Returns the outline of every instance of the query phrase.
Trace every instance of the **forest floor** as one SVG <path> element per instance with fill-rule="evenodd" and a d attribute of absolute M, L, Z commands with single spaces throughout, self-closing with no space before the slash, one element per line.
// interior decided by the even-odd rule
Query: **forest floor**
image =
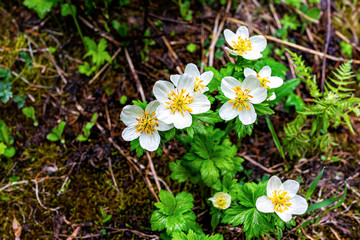
<path fill-rule="evenodd" d="M 42 19 L 18 1 L 0 3 L 0 67 L 11 70 L 13 96 L 25 96 L 25 107 L 34 106 L 38 127 L 24 115 L 15 100 L 0 104 L 0 117 L 11 130 L 16 150 L 15 157 L 0 159 L 0 235 L 2 239 L 13 239 L 19 226 L 14 225 L 14 218 L 21 226 L 21 239 L 105 239 L 159 239 L 159 233 L 151 230 L 150 219 L 156 199 L 153 192 L 159 193 L 148 163 L 150 158 L 153 162 L 162 187 L 176 193 L 183 191 L 198 192 L 195 186 L 188 182 L 180 184 L 170 178 L 169 162 L 181 159 L 186 150 L 176 139 L 164 144 L 163 155 L 144 155 L 139 158 L 130 149 L 131 145 L 120 137 L 125 126 L 119 118 L 122 108 L 133 100 L 153 100 L 152 87 L 158 79 L 168 80 L 171 74 L 182 73 L 187 62 L 220 68 L 232 60 L 224 49 L 223 29 L 235 31 L 239 25 L 247 25 L 252 32 L 268 36 L 269 55 L 289 69 L 285 79 L 296 78 L 294 68 L 285 47 L 297 52 L 313 70 L 319 85 L 324 73 L 328 76 L 343 62 L 343 58 L 360 59 L 360 1 L 330 1 L 331 23 L 327 20 L 327 11 L 323 2 L 310 5 L 321 10 L 319 19 L 313 19 L 295 7 L 288 4 L 254 0 L 236 1 L 222 5 L 216 1 L 211 4 L 191 1 L 192 18 L 187 20 L 182 17 L 178 5 L 172 1 L 137 1 L 121 6 L 115 1 L 72 1 L 77 7 L 77 17 L 82 33 L 98 42 L 102 38 L 107 39 L 107 49 L 113 61 L 100 67 L 96 73 L 88 77 L 77 70 L 83 62 L 86 51 L 71 16 L 61 17 L 61 7 L 56 7 Z M 331 197 L 343 195 L 345 183 L 348 188 L 346 199 L 340 207 L 326 213 L 317 224 L 313 223 L 304 228 L 296 228 L 284 232 L 284 239 L 360 239 L 360 180 L 359 176 L 360 136 L 360 121 L 354 115 L 351 119 L 355 135 L 344 126 L 334 128 L 332 134 L 338 144 L 325 152 L 307 152 L 300 158 L 281 158 L 264 117 L 260 117 L 252 135 L 237 142 L 238 152 L 245 159 L 243 166 L 246 170 L 238 178 L 262 179 L 264 175 L 280 175 L 288 179 L 298 179 L 307 187 L 325 166 L 325 172 L 309 204 Z M 282 102 L 270 118 L 280 139 L 284 137 L 283 127 L 295 118 L 296 113 L 284 110 Z M 208 207 L 194 194 L 197 218 L 206 233 L 211 233 Z M 223 234 L 225 239 L 246 239 L 240 228 L 223 225 L 215 230 Z M 49 141 L 46 136 L 61 121 L 66 122 L 63 135 L 65 143 Z M 98 114 L 97 122 L 91 130 L 90 141 L 75 140 L 94 113 Z M 121 34 L 110 26 L 113 19 L 128 27 Z M 305 101 L 310 97 L 301 83 L 295 92 Z M 359 60 L 353 62 L 353 69 L 358 78 L 355 95 L 359 95 Z M 296 219 L 298 226 L 315 216 L 309 214 Z M 340 42 L 353 46 L 350 57 Z M 329 56 L 323 68 L 324 45 Z M 92 2 L 95 8 L 90 11 L 84 2 Z M 19 52 L 24 52 L 27 57 L 19 57 Z M 32 67 L 26 67 L 27 61 L 31 61 Z M 188 47 L 193 42 L 197 48 Z M 233 132 L 231 137 L 237 139 Z"/>

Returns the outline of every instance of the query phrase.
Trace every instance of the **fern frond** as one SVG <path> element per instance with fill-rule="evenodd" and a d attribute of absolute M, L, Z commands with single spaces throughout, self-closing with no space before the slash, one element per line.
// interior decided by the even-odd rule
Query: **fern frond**
<path fill-rule="evenodd" d="M 321 96 L 321 94 L 317 85 L 316 80 L 316 76 L 312 74 L 311 75 L 312 69 L 312 68 L 308 66 L 307 67 L 302 59 L 302 56 L 300 56 L 293 52 L 287 49 L 286 49 L 289 54 L 291 55 L 293 62 L 294 60 L 295 69 L 297 76 L 305 82 L 307 86 L 310 91 L 310 95 L 314 98 L 317 98 Z"/>
<path fill-rule="evenodd" d="M 325 89 L 326 93 L 328 93 L 332 92 L 342 98 L 350 97 L 349 91 L 350 92 L 354 91 L 354 89 L 347 87 L 350 85 L 356 82 L 354 81 L 348 81 L 355 76 L 351 70 L 351 66 L 352 60 L 341 65 L 334 71 L 332 73 L 336 78 L 336 79 L 329 77 L 327 82 L 326 83 L 327 88 Z"/>

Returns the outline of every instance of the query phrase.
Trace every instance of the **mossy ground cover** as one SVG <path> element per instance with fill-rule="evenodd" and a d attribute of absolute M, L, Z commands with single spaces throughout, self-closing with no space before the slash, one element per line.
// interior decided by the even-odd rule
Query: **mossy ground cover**
<path fill-rule="evenodd" d="M 83 56 L 86 52 L 71 17 L 62 18 L 58 7 L 41 21 L 35 12 L 24 7 L 21 1 L 0 3 L 0 67 L 12 70 L 13 96 L 24 95 L 26 106 L 34 106 L 39 125 L 34 127 L 32 120 L 23 115 L 15 102 L 1 103 L 0 117 L 12 131 L 17 154 L 12 158 L 2 158 L 0 162 L 0 236 L 4 239 L 14 239 L 13 220 L 17 220 L 22 226 L 21 239 L 66 239 L 70 237 L 97 239 L 149 239 L 158 237 L 159 233 L 151 231 L 149 219 L 154 209 L 155 199 L 148 182 L 157 194 L 157 189 L 149 167 L 147 155 L 138 158 L 130 149 L 130 144 L 121 139 L 121 133 L 125 126 L 118 118 L 123 107 L 140 96 L 139 89 L 126 57 L 125 48 L 129 53 L 147 99 L 153 99 L 151 91 L 153 85 L 158 79 L 169 79 L 169 73 L 174 74 L 178 66 L 206 59 L 213 26 L 220 23 L 215 19 L 219 12 L 252 24 L 266 34 L 274 34 L 277 27 L 276 19 L 267 2 L 246 1 L 241 4 L 234 2 L 230 12 L 225 14 L 226 8 L 219 3 L 209 4 L 192 4 L 194 13 L 192 21 L 183 21 L 177 5 L 166 1 L 142 2 L 135 1 L 122 8 L 116 2 L 109 6 L 100 1 L 93 1 L 97 7 L 92 12 L 79 14 L 85 21 L 79 21 L 83 34 L 97 40 L 104 36 L 108 37 L 108 50 L 112 56 L 121 47 L 120 52 L 110 65 L 89 85 L 89 81 L 95 76 L 86 77 L 78 72 L 78 66 L 84 62 Z M 263 175 L 282 174 L 301 181 L 307 186 L 313 181 L 322 168 L 326 169 L 316 194 L 324 198 L 336 194 L 341 195 L 346 181 L 349 188 L 346 200 L 340 208 L 326 214 L 318 224 L 311 224 L 305 229 L 296 229 L 283 233 L 286 239 L 308 238 L 343 239 L 355 239 L 359 237 L 359 192 L 360 122 L 354 116 L 351 120 L 356 134 L 352 135 L 344 125 L 329 129 L 338 145 L 325 152 L 309 152 L 301 158 L 290 160 L 281 158 L 266 126 L 265 118 L 259 119 L 259 123 L 252 136 L 243 138 L 237 145 L 240 153 L 246 154 L 266 168 L 261 168 L 246 160 L 243 165 L 248 171 L 238 178 L 262 179 Z M 204 199 L 204 192 L 188 182 L 180 184 L 170 178 L 169 163 L 181 158 L 187 150 L 178 139 L 164 145 L 162 157 L 152 153 L 152 158 L 163 189 L 167 187 L 174 193 L 185 191 L 199 194 L 195 199 L 195 212 L 206 233 L 211 232 L 210 215 Z M 359 15 L 359 2 L 348 4 L 335 0 L 333 23 L 333 39 L 327 54 L 345 57 L 339 45 L 341 41 L 353 44 L 352 59 L 360 59 L 359 42 L 360 30 L 355 18 Z M 312 48 L 321 49 L 325 36 L 324 23 L 302 26 L 305 30 L 301 33 L 289 30 L 288 36 L 291 41 Z M 271 118 L 280 138 L 284 137 L 283 126 L 295 118 L 294 109 L 284 111 L 282 102 L 276 109 L 277 113 Z M 64 133 L 65 144 L 48 141 L 45 136 L 61 121 L 66 121 Z M 75 139 L 90 120 L 93 113 L 98 113 L 99 117 L 96 126 L 91 130 L 90 141 L 80 142 Z M 229 239 L 244 239 L 241 229 L 223 226 L 215 230 Z M 299 51 L 320 79 L 321 65 L 318 58 L 306 52 Z M 282 44 L 271 42 L 274 58 L 288 66 L 290 61 L 285 56 Z M 114 19 L 128 26 L 129 32 L 125 37 L 109 27 Z M 222 66 L 228 58 L 223 50 L 223 44 L 219 43 L 217 56 L 214 60 L 214 66 Z M 287 5 L 280 5 L 276 13 L 281 16 L 295 11 Z M 296 93 L 306 100 L 310 96 L 301 84 Z M 27 66 L 25 60 L 19 57 L 19 52 L 25 52 L 31 60 L 32 67 Z M 78 8 L 84 10 L 88 1 L 73 2 Z M 327 67 L 331 70 L 341 63 L 327 60 Z M 188 43 L 196 43 L 197 47 L 193 53 L 187 50 Z M 359 94 L 359 75 L 355 85 L 355 95 Z M 311 219 L 311 215 L 297 219 L 297 223 Z M 232 22 L 226 22 L 227 27 L 237 27 Z M 358 67 L 354 67 L 355 74 L 359 74 Z M 150 36 L 145 35 L 146 30 L 150 31 Z M 164 36 L 172 48 L 165 43 Z M 316 197 L 309 201 L 316 203 Z M 236 133 L 230 137 L 236 139 Z"/>

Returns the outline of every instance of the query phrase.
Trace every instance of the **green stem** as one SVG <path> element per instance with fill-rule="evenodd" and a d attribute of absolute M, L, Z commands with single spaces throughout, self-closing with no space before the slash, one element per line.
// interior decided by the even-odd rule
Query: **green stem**
<path fill-rule="evenodd" d="M 66 0 L 69 6 L 70 12 L 73 18 L 78 32 L 80 36 L 85 47 L 86 49 L 86 46 L 82 32 L 77 20 L 76 17 L 75 13 L 73 11 L 71 6 L 72 6 L 70 2 L 70 0 Z"/>
<path fill-rule="evenodd" d="M 225 131 L 225 133 L 221 139 L 220 144 L 224 143 L 223 142 L 229 134 L 231 130 L 232 130 L 234 126 L 235 120 L 233 120 L 227 124 Z"/>

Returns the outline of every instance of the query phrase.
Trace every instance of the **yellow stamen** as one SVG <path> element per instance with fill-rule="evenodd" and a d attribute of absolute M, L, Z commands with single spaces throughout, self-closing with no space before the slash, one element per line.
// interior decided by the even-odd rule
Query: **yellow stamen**
<path fill-rule="evenodd" d="M 221 209 L 225 209 L 226 202 L 225 197 L 225 196 L 221 196 L 217 198 L 216 201 L 217 208 Z"/>
<path fill-rule="evenodd" d="M 273 195 L 271 198 L 268 199 L 272 200 L 272 203 L 275 204 L 274 210 L 280 213 L 282 213 L 288 209 L 288 208 L 293 204 L 287 201 L 292 197 L 286 195 L 288 193 L 282 190 L 276 191 L 278 190 L 274 190 Z"/>
<path fill-rule="evenodd" d="M 204 80 L 200 80 L 198 76 L 196 76 L 195 81 L 195 86 L 194 91 L 197 92 L 201 92 L 201 91 L 205 86 L 203 83 L 202 85 L 203 81 Z"/>
<path fill-rule="evenodd" d="M 249 99 L 254 97 L 248 94 L 250 91 L 248 88 L 244 90 L 242 90 L 240 86 L 236 86 L 238 87 L 233 88 L 237 97 L 234 99 L 228 101 L 232 104 L 233 104 L 233 109 L 236 109 L 236 107 L 238 111 L 242 111 L 244 107 L 248 110 L 250 110 L 250 108 L 246 101 L 250 101 L 251 100 Z"/>
<path fill-rule="evenodd" d="M 250 39 L 242 39 L 239 35 L 237 42 L 233 41 L 232 40 L 233 46 L 233 50 L 237 52 L 237 54 L 242 55 L 243 53 L 247 54 L 247 52 L 252 50 L 253 49 L 252 45 L 250 41 Z"/>
<path fill-rule="evenodd" d="M 168 105 L 170 105 L 168 107 L 173 115 L 178 111 L 179 112 L 184 116 L 184 112 L 188 112 L 190 113 L 193 111 L 192 110 L 188 105 L 192 103 L 194 99 L 192 99 L 194 98 L 188 94 L 186 89 L 180 89 L 182 90 L 177 89 L 176 92 L 173 89 L 168 95 L 168 99 L 171 101 L 167 102 L 164 102 Z"/>
<path fill-rule="evenodd" d="M 268 79 L 270 77 L 260 77 L 259 73 L 258 75 L 257 73 L 257 77 L 261 84 L 260 87 L 263 87 L 268 89 L 270 87 L 266 84 L 270 82 Z"/>
<path fill-rule="evenodd" d="M 155 112 L 153 112 L 150 114 L 145 111 L 138 116 L 140 117 L 135 119 L 139 122 L 137 123 L 139 124 L 135 125 L 136 129 L 136 132 L 140 132 L 140 134 L 144 133 L 145 131 L 145 134 L 150 134 L 150 136 L 153 132 L 158 131 L 153 127 L 155 126 L 159 126 L 159 123 L 157 117 L 155 117 Z"/>

